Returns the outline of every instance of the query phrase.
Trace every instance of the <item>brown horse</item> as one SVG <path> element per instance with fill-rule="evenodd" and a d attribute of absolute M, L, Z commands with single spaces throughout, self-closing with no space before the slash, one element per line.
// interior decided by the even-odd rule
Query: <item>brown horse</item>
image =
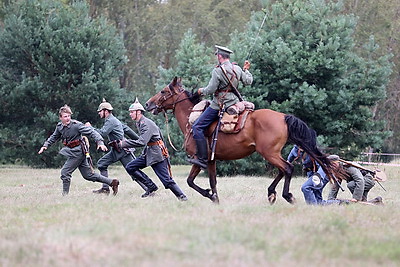
<path fill-rule="evenodd" d="M 280 180 L 285 176 L 283 191 L 282 196 L 290 203 L 294 203 L 295 199 L 289 191 L 292 174 L 294 169 L 293 165 L 282 158 L 281 151 L 285 144 L 290 141 L 301 147 L 314 159 L 320 164 L 329 177 L 331 165 L 329 159 L 316 147 L 316 136 L 315 131 L 309 128 L 304 122 L 292 115 L 286 115 L 282 113 L 267 109 L 260 109 L 250 113 L 247 118 L 244 128 L 238 134 L 225 134 L 221 131 L 218 136 L 218 141 L 216 146 L 215 157 L 213 161 L 208 160 L 208 166 L 209 180 L 211 189 L 203 189 L 194 183 L 195 178 L 201 170 L 197 165 L 193 165 L 187 179 L 187 184 L 205 197 L 209 198 L 214 202 L 219 202 L 216 186 L 216 160 L 234 160 L 243 158 L 251 154 L 256 151 L 266 160 L 279 169 L 279 173 L 268 188 L 268 200 L 272 205 L 276 200 L 276 187 Z M 188 122 L 188 118 L 194 105 L 200 101 L 199 96 L 186 91 L 182 86 L 180 78 L 175 77 L 172 82 L 158 93 L 149 99 L 146 103 L 146 109 L 154 114 L 171 110 L 175 116 L 181 130 L 185 136 L 185 151 L 191 156 L 195 155 L 195 143 L 190 132 L 191 128 Z M 216 126 L 216 122 L 210 126 L 210 133 Z M 211 144 L 212 134 L 209 134 L 209 144 Z"/>

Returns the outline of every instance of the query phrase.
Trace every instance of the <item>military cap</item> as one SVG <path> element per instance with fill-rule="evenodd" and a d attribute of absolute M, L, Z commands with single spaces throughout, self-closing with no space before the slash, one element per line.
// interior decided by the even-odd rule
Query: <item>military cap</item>
<path fill-rule="evenodd" d="M 215 55 L 219 54 L 228 55 L 232 54 L 233 52 L 233 51 L 225 47 L 217 45 L 215 45 L 216 51 L 215 50 Z"/>
<path fill-rule="evenodd" d="M 102 102 L 99 106 L 97 110 L 98 112 L 104 109 L 111 111 L 113 110 L 113 108 L 110 103 L 107 102 L 105 98 L 104 97 Z"/>

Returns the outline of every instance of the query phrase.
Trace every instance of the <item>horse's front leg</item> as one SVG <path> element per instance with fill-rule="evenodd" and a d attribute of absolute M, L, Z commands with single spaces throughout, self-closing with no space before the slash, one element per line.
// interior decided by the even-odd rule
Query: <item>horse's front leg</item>
<path fill-rule="evenodd" d="M 188 185 L 192 188 L 198 192 L 203 196 L 211 199 L 212 201 L 212 194 L 210 193 L 211 189 L 204 189 L 195 184 L 194 181 L 197 176 L 201 170 L 201 168 L 196 165 L 192 165 L 192 167 L 188 177 L 187 180 Z"/>
<path fill-rule="evenodd" d="M 216 186 L 217 185 L 216 172 L 216 162 L 215 160 L 208 163 L 209 180 L 212 193 L 210 199 L 215 203 L 219 204 L 219 199 Z"/>

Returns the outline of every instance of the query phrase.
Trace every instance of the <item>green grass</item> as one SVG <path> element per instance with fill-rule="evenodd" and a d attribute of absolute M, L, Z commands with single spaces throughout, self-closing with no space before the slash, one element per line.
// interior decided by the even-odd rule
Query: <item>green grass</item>
<path fill-rule="evenodd" d="M 370 192 L 370 198 L 380 195 L 384 198 L 385 205 L 381 207 L 361 205 L 314 207 L 305 204 L 300 188 L 305 179 L 300 176 L 292 180 L 291 191 L 297 199 L 296 205 L 290 205 L 281 196 L 283 182 L 277 187 L 278 197 L 275 206 L 268 205 L 265 191 L 273 179 L 262 177 L 218 177 L 219 205 L 215 205 L 187 186 L 186 179 L 189 170 L 187 166 L 172 166 L 175 179 L 190 199 L 186 202 L 179 202 L 169 190 L 162 189 L 161 183 L 150 168 L 144 169 L 160 188 L 155 197 L 141 200 L 142 189 L 132 181 L 121 167 L 110 168 L 110 176 L 120 178 L 121 184 L 117 197 L 95 195 L 90 192 L 101 185 L 83 180 L 78 171 L 74 173 L 70 194 L 65 197 L 61 196 L 61 182 L 58 169 L 36 169 L 6 166 L 0 168 L 0 230 L 0 266 L 200 266 L 358 266 L 400 266 L 400 202 L 399 198 L 400 188 L 399 169 L 394 167 L 385 170 L 389 178 L 384 184 L 386 192 L 377 185 Z M 203 187 L 208 187 L 208 180 L 203 174 L 195 180 Z M 350 198 L 350 192 L 339 192 L 339 198 Z M 329 188 L 325 188 L 324 195 L 328 194 Z"/>

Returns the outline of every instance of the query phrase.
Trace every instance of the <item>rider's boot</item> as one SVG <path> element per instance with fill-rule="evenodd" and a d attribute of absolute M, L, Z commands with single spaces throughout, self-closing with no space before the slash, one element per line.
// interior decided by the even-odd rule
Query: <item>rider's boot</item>
<path fill-rule="evenodd" d="M 203 169 L 207 169 L 208 153 L 207 140 L 205 139 L 195 139 L 196 143 L 197 151 L 196 156 L 197 154 L 197 158 L 189 159 L 188 160 L 189 162 L 198 166 L 202 168 Z"/>

